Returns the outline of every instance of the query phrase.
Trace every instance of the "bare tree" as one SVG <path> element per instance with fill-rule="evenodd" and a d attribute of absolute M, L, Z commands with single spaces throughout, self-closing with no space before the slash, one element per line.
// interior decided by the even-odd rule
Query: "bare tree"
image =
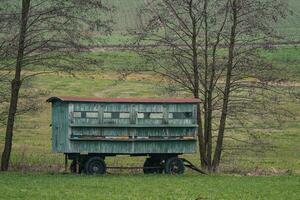
<path fill-rule="evenodd" d="M 161 75 L 172 83 L 178 85 L 180 89 L 187 91 L 196 98 L 200 98 L 202 102 L 198 107 L 198 137 L 201 166 L 209 171 L 217 171 L 219 166 L 223 149 L 225 130 L 237 125 L 248 128 L 254 123 L 245 117 L 245 113 L 254 117 L 277 115 L 276 104 L 279 100 L 280 93 L 275 86 L 282 77 L 278 77 L 278 69 L 266 62 L 259 52 L 261 45 L 254 45 L 258 43 L 268 43 L 275 38 L 273 27 L 279 18 L 285 17 L 287 5 L 283 0 L 228 0 L 224 1 L 216 0 L 153 0 L 140 10 L 140 29 L 136 34 L 139 47 L 138 51 L 144 58 L 155 66 L 151 70 Z M 150 44 L 161 48 L 149 48 L 144 44 Z M 276 98 L 272 98 L 272 94 L 276 94 Z"/>
<path fill-rule="evenodd" d="M 21 85 L 28 79 L 34 76 L 47 73 L 51 70 L 58 69 L 69 71 L 76 69 L 80 69 L 85 66 L 92 64 L 97 65 L 97 61 L 84 56 L 80 52 L 88 50 L 86 46 L 92 41 L 91 37 L 86 32 L 100 29 L 104 32 L 110 32 L 110 21 L 101 20 L 104 13 L 110 10 L 107 6 L 103 5 L 101 0 L 70 0 L 72 1 L 56 0 L 49 1 L 43 0 L 32 0 L 13 1 L 6 0 L 1 2 L 2 9 L 0 11 L 1 20 L 0 23 L 1 30 L 0 39 L 0 52 L 1 62 L 0 69 L 9 73 L 13 72 L 13 78 L 10 82 L 11 87 L 9 101 L 9 107 L 7 116 L 5 145 L 1 160 L 1 170 L 5 171 L 8 169 L 12 143 L 15 118 L 18 107 Z M 41 70 L 28 71 L 27 68 L 34 68 L 38 66 Z"/>

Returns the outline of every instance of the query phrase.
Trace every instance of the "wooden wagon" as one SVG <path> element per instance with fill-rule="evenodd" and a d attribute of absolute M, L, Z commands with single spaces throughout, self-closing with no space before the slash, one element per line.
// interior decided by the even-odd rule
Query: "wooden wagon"
<path fill-rule="evenodd" d="M 195 153 L 196 149 L 197 115 L 197 109 L 198 99 L 158 99 L 146 98 L 142 99 L 132 98 L 89 98 L 67 97 L 51 97 L 47 101 L 52 103 L 52 148 L 53 152 L 62 153 L 66 154 L 66 159 L 73 160 L 70 168 L 72 172 L 84 172 L 88 174 L 104 174 L 106 170 L 105 157 L 119 155 L 146 156 L 143 169 L 144 173 L 176 173 L 180 174 L 184 172 L 184 165 L 182 159 L 178 158 L 178 155 L 191 153 Z"/>

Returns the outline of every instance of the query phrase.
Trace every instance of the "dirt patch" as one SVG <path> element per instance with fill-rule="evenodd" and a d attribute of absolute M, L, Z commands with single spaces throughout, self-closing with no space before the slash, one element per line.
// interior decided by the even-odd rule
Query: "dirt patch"
<path fill-rule="evenodd" d="M 248 176 L 270 176 L 283 175 L 300 174 L 300 170 L 283 169 L 279 169 L 274 167 L 266 168 L 261 168 L 257 167 L 254 169 L 246 170 L 238 168 L 230 169 L 225 170 L 220 172 L 221 173 L 232 174 Z"/>
<path fill-rule="evenodd" d="M 11 165 L 10 170 L 11 171 L 29 172 L 50 172 L 55 173 L 60 172 L 64 172 L 64 167 L 65 166 L 56 164 L 50 165 L 31 165 L 18 163 L 16 164 Z"/>

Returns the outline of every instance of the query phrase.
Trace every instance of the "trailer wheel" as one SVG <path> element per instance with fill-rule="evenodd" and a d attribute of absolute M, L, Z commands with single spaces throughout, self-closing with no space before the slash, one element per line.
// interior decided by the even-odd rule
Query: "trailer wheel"
<path fill-rule="evenodd" d="M 147 158 L 144 163 L 143 170 L 144 174 L 161 173 L 163 172 L 163 168 L 161 164 L 161 160 L 160 159 L 148 158 Z"/>
<path fill-rule="evenodd" d="M 105 174 L 106 172 L 106 165 L 103 159 L 101 158 L 95 157 L 90 158 L 86 163 L 85 166 L 85 173 L 88 174 Z"/>
<path fill-rule="evenodd" d="M 172 157 L 168 159 L 167 158 L 165 165 L 165 173 L 168 174 L 183 174 L 185 169 L 183 161 L 180 158 L 176 157 Z"/>

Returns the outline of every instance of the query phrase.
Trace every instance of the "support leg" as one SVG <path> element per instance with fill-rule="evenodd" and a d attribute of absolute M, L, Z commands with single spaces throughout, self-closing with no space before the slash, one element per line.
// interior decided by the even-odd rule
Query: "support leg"
<path fill-rule="evenodd" d="M 80 169 L 79 163 L 80 165 L 79 160 L 79 156 L 80 155 L 76 156 L 76 173 L 79 174 L 80 174 L 79 168 Z"/>
<path fill-rule="evenodd" d="M 65 155 L 65 173 L 67 173 L 68 169 L 68 157 L 66 153 Z"/>

